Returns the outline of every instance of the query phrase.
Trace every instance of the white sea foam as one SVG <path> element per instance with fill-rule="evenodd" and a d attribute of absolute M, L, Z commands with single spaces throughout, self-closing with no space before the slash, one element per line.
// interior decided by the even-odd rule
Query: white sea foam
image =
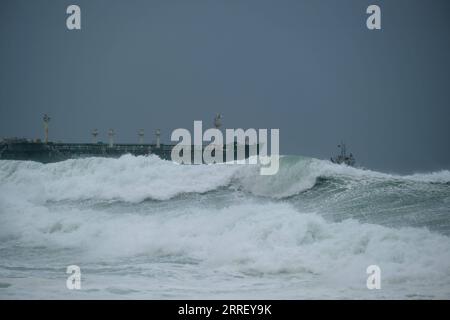
<path fill-rule="evenodd" d="M 118 200 L 130 202 L 139 202 L 147 199 L 166 200 L 183 193 L 203 193 L 229 184 L 238 167 L 227 165 L 216 166 L 212 165 L 184 166 L 160 159 L 155 156 L 146 157 L 142 156 L 138 157 L 126 155 L 119 159 L 97 158 L 76 159 L 44 165 L 33 162 L 0 162 L 0 181 L 3 189 L 13 189 L 13 192 L 29 198 L 55 201 L 96 199 L 101 200 Z"/>
<path fill-rule="evenodd" d="M 443 183 L 450 183 L 450 171 L 448 170 L 442 170 L 440 171 L 428 173 L 417 173 L 412 175 L 404 176 L 405 179 L 409 179 L 415 181 L 422 182 Z"/>
<path fill-rule="evenodd" d="M 166 200 L 184 193 L 204 193 L 221 187 L 225 187 L 232 183 L 255 195 L 282 198 L 292 196 L 314 187 L 319 177 L 334 177 L 345 179 L 347 184 L 364 183 L 387 180 L 400 181 L 450 183 L 450 171 L 445 171 L 405 176 L 393 175 L 333 164 L 328 161 L 299 157 L 282 157 L 279 173 L 272 176 L 261 176 L 257 165 L 180 165 L 151 156 L 147 157 L 137 157 L 126 155 L 118 159 L 98 158 L 76 159 L 46 165 L 28 161 L 0 161 L 0 188 L 3 193 L 15 194 L 36 201 L 85 200 L 91 199 L 104 200 L 117 200 L 129 202 L 140 202 L 146 199 Z"/>
<path fill-rule="evenodd" d="M 62 211 L 54 211 L 41 207 L 10 209 L 7 216 L 2 213 L 0 229 L 4 245 L 9 242 L 31 247 L 40 246 L 51 249 L 78 249 L 84 253 L 77 261 L 111 263 L 120 258 L 142 256 L 156 262 L 160 257 L 175 257 L 175 261 L 196 261 L 200 270 L 237 273 L 251 277 L 272 277 L 289 275 L 310 280 L 317 279 L 330 290 L 350 290 L 354 288 L 364 288 L 366 276 L 365 270 L 368 265 L 377 264 L 383 269 L 383 286 L 388 294 L 406 286 L 404 294 L 415 294 L 418 289 L 433 292 L 432 288 L 450 288 L 450 239 L 423 229 L 406 228 L 394 229 L 347 220 L 339 223 L 328 222 L 315 213 L 299 213 L 291 205 L 284 203 L 272 203 L 260 204 L 250 201 L 245 203 L 215 210 L 193 207 L 181 208 L 158 215 L 138 215 L 131 212 L 124 212 L 118 215 L 88 209 L 84 210 L 67 208 Z M 437 296 L 449 296 L 450 291 L 436 291 Z"/>
<path fill-rule="evenodd" d="M 162 261 L 169 259 L 171 264 L 164 264 L 163 272 L 150 275 L 133 282 L 151 283 L 159 288 L 178 279 L 189 284 L 186 297 L 194 297 L 192 286 L 206 294 L 211 292 L 198 277 L 207 279 L 239 296 L 239 284 L 243 281 L 251 281 L 250 297 L 324 297 L 358 297 L 365 292 L 366 267 L 373 263 L 382 268 L 382 297 L 417 297 L 422 293 L 429 297 L 450 298 L 450 241 L 448 237 L 424 229 L 387 227 L 350 220 L 338 222 L 327 221 L 317 212 L 302 212 L 285 198 L 313 188 L 319 177 L 338 179 L 356 190 L 365 183 L 397 181 L 408 183 L 447 183 L 448 171 L 425 175 L 397 176 L 342 166 L 315 159 L 282 157 L 279 174 L 272 176 L 260 176 L 258 167 L 241 165 L 182 166 L 153 157 L 124 156 L 119 159 L 94 158 L 71 160 L 47 165 L 20 161 L 0 161 L 0 249 L 3 255 L 0 267 L 0 282 L 9 284 L 0 293 L 12 295 L 25 292 L 33 297 L 46 297 L 50 292 L 43 292 L 38 284 L 28 284 L 5 277 L 12 272 L 2 266 L 28 266 L 32 278 L 49 265 L 57 269 L 64 262 L 72 263 L 74 251 L 77 262 L 91 266 L 92 270 L 102 270 L 103 266 L 134 268 L 125 261 L 144 260 L 149 270 L 159 270 Z M 105 293 L 130 292 L 128 280 L 114 273 L 109 277 L 126 289 L 105 288 L 97 297 L 104 297 Z M 223 203 L 216 202 L 216 195 L 207 192 L 228 186 L 245 192 L 219 193 L 224 197 L 232 197 Z M 172 199 L 182 193 L 205 193 L 199 203 L 196 198 Z M 100 284 L 103 270 L 89 276 Z M 177 297 L 178 282 L 166 290 Z M 149 291 L 151 297 L 161 297 L 155 289 Z M 165 200 L 160 203 L 142 201 L 146 199 Z M 258 290 L 263 290 L 261 295 L 251 295 Z M 285 283 L 293 284 L 287 290 Z"/>

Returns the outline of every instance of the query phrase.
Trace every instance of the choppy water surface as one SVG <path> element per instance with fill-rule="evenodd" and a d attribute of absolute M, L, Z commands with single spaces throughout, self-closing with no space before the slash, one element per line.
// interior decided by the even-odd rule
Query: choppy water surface
<path fill-rule="evenodd" d="M 331 164 L 327 161 L 289 156 L 281 158 L 280 172 L 274 176 L 260 176 L 256 165 L 216 165 L 182 166 L 153 157 L 124 156 L 118 159 L 94 158 L 71 160 L 50 164 L 20 161 L 0 161 L 0 298 L 61 298 L 66 299 L 131 298 L 275 298 L 292 299 L 315 298 L 450 298 L 450 171 L 405 176 L 397 176 Z M 80 266 L 82 273 L 82 289 L 74 292 L 66 288 L 66 266 L 74 264 Z M 366 267 L 373 264 L 380 266 L 382 273 L 382 290 L 366 289 Z"/>

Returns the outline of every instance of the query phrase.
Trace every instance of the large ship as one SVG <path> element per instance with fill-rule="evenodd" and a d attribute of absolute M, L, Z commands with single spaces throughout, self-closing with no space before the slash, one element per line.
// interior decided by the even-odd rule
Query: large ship
<path fill-rule="evenodd" d="M 92 131 L 93 142 L 89 143 L 71 143 L 53 142 L 48 140 L 48 125 L 51 118 L 44 114 L 44 125 L 45 137 L 44 142 L 38 139 L 34 140 L 15 138 L 8 138 L 0 141 L 0 160 L 27 160 L 36 161 L 44 163 L 56 162 L 69 159 L 91 157 L 119 157 L 125 154 L 129 154 L 137 156 L 144 155 L 155 155 L 165 160 L 171 160 L 171 153 L 176 144 L 165 144 L 160 142 L 161 131 L 157 128 L 155 132 L 156 142 L 151 144 L 143 144 L 144 130 L 142 129 L 138 131 L 139 143 L 135 144 L 120 144 L 114 143 L 114 139 L 115 133 L 113 129 L 108 130 L 109 143 L 96 142 L 98 132 L 97 128 Z M 240 161 L 238 149 L 240 146 L 235 142 L 230 145 L 223 145 L 223 162 L 227 161 L 227 152 L 234 152 L 233 159 Z M 251 145 L 245 144 L 242 148 L 246 151 L 243 152 L 245 159 L 251 155 L 259 153 L 259 145 Z M 221 116 L 217 114 L 213 125 L 219 130 L 221 123 Z M 190 145 L 192 159 L 196 149 L 194 145 Z M 202 151 L 204 150 L 204 146 L 202 146 Z"/>

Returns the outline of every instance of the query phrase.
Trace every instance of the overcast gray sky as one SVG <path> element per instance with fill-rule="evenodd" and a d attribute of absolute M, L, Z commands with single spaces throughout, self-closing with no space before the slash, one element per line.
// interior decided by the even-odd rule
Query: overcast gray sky
<path fill-rule="evenodd" d="M 0 8 L 0 137 L 16 136 L 34 138 L 43 136 L 42 114 L 47 113 L 51 116 L 50 139 L 71 142 L 90 142 L 90 130 L 98 127 L 105 142 L 108 128 L 115 128 L 117 142 L 138 142 L 137 130 L 144 127 L 147 141 L 153 139 L 152 132 L 160 127 L 167 143 L 174 128 L 192 128 L 194 119 L 211 123 L 215 113 L 222 112 L 224 126 L 230 128 L 279 128 L 281 153 L 327 158 L 337 152 L 336 144 L 343 138 L 361 166 L 391 172 L 427 171 L 450 168 L 450 18 L 450 0 L 419 1 L 311 0 L 164 0 L 99 1 L 1 0 Z M 382 9 L 382 31 L 369 31 L 366 27 L 366 7 L 377 3 Z M 66 7 L 78 3 L 82 12 L 82 31 L 69 31 L 66 27 Z"/>

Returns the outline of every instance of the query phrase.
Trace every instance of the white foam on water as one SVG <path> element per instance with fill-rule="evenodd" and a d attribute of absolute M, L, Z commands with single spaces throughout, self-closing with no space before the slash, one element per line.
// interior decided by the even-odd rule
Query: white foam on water
<path fill-rule="evenodd" d="M 183 296 L 195 295 L 191 289 L 199 282 L 199 274 L 207 275 L 208 280 L 239 296 L 240 282 L 247 281 L 263 284 L 265 291 L 257 295 L 256 287 L 247 292 L 247 297 L 283 297 L 328 297 L 358 298 L 365 289 L 367 265 L 377 264 L 382 270 L 382 297 L 417 297 L 450 298 L 450 238 L 419 228 L 391 228 L 349 220 L 331 223 L 315 212 L 300 212 L 290 203 L 281 199 L 313 188 L 319 177 L 341 177 L 351 185 L 371 181 L 397 180 L 424 183 L 447 183 L 447 171 L 426 175 L 396 176 L 331 164 L 327 161 L 302 158 L 293 159 L 283 158 L 279 174 L 274 176 L 260 176 L 257 166 L 206 165 L 184 166 L 151 157 L 124 156 L 119 159 L 92 158 L 72 160 L 47 165 L 20 161 L 0 161 L 0 250 L 10 255 L 3 257 L 0 266 L 40 266 L 49 255 L 58 261 L 58 252 L 77 253 L 76 261 L 93 266 L 121 266 L 129 259 L 144 259 L 151 268 L 157 268 L 166 258 L 173 262 L 163 270 L 177 275 L 176 279 L 191 284 Z M 192 200 L 156 210 L 144 210 L 154 205 L 144 199 L 169 200 L 183 193 L 205 193 L 230 185 L 259 196 L 265 196 L 264 200 L 243 194 L 230 205 L 211 207 Z M 30 297 L 52 296 L 37 285 L 32 286 L 5 276 L 10 271 L 0 268 L 0 282 L 9 284 L 0 289 L 0 295 L 17 294 L 18 287 L 27 290 Z M 109 275 L 117 287 L 106 286 L 95 297 L 103 297 L 120 292 L 134 292 L 125 275 Z M 170 280 L 163 275 L 140 279 L 162 289 Z M 47 254 L 25 258 L 19 253 L 33 249 L 44 250 Z M 117 208 L 112 210 L 79 204 L 87 200 Z M 160 297 L 159 292 L 148 289 L 145 296 Z M 214 291 L 206 287 L 198 289 L 206 295 Z M 98 284 L 103 274 L 90 275 Z M 116 199 L 128 205 L 114 207 Z M 224 274 L 235 276 L 224 281 Z M 39 270 L 32 277 L 42 276 Z"/>
<path fill-rule="evenodd" d="M 23 196 L 43 201 L 78 200 L 94 199 L 101 200 L 118 200 L 130 202 L 140 202 L 146 199 L 166 200 L 183 193 L 203 193 L 229 184 L 238 167 L 225 165 L 219 166 L 209 165 L 180 165 L 151 156 L 150 157 L 125 155 L 118 159 L 98 158 L 75 159 L 51 164 L 41 164 L 33 162 L 0 162 L 0 179 L 2 189 L 9 189 Z"/>
<path fill-rule="evenodd" d="M 291 205 L 284 203 L 273 203 L 259 204 L 249 200 L 245 203 L 212 211 L 196 207 L 182 208 L 157 215 L 134 214 L 130 212 L 115 214 L 91 210 L 68 209 L 52 211 L 44 207 L 22 208 L 10 208 L 8 216 L 2 213 L 0 229 L 3 245 L 9 243 L 29 247 L 39 246 L 51 249 L 75 249 L 83 255 L 76 260 L 91 263 L 113 264 L 125 258 L 146 257 L 155 263 L 161 258 L 170 257 L 176 261 L 195 261 L 201 270 L 240 274 L 244 277 L 278 277 L 293 276 L 317 282 L 332 292 L 342 290 L 350 291 L 354 288 L 364 289 L 367 265 L 377 264 L 382 268 L 384 293 L 388 295 L 390 291 L 403 295 L 421 292 L 434 292 L 432 288 L 450 288 L 450 239 L 423 229 L 406 228 L 396 229 L 361 223 L 351 220 L 336 223 L 328 222 L 315 213 L 299 213 Z M 435 293 L 439 296 L 450 294 L 448 290 Z"/>
<path fill-rule="evenodd" d="M 69 200 L 117 200 L 135 203 L 148 199 L 167 200 L 184 193 L 203 193 L 233 184 L 256 195 L 277 198 L 285 198 L 313 188 L 319 177 L 338 177 L 344 179 L 350 184 L 384 180 L 446 183 L 450 182 L 450 171 L 445 171 L 405 176 L 392 175 L 334 164 L 328 161 L 301 157 L 282 157 L 280 169 L 276 175 L 268 176 L 261 176 L 258 165 L 233 164 L 211 165 L 181 165 L 160 159 L 155 156 L 150 157 L 125 155 L 118 159 L 98 158 L 75 159 L 51 164 L 44 164 L 28 161 L 0 161 L 0 191 L 24 196 L 37 202 Z"/>

